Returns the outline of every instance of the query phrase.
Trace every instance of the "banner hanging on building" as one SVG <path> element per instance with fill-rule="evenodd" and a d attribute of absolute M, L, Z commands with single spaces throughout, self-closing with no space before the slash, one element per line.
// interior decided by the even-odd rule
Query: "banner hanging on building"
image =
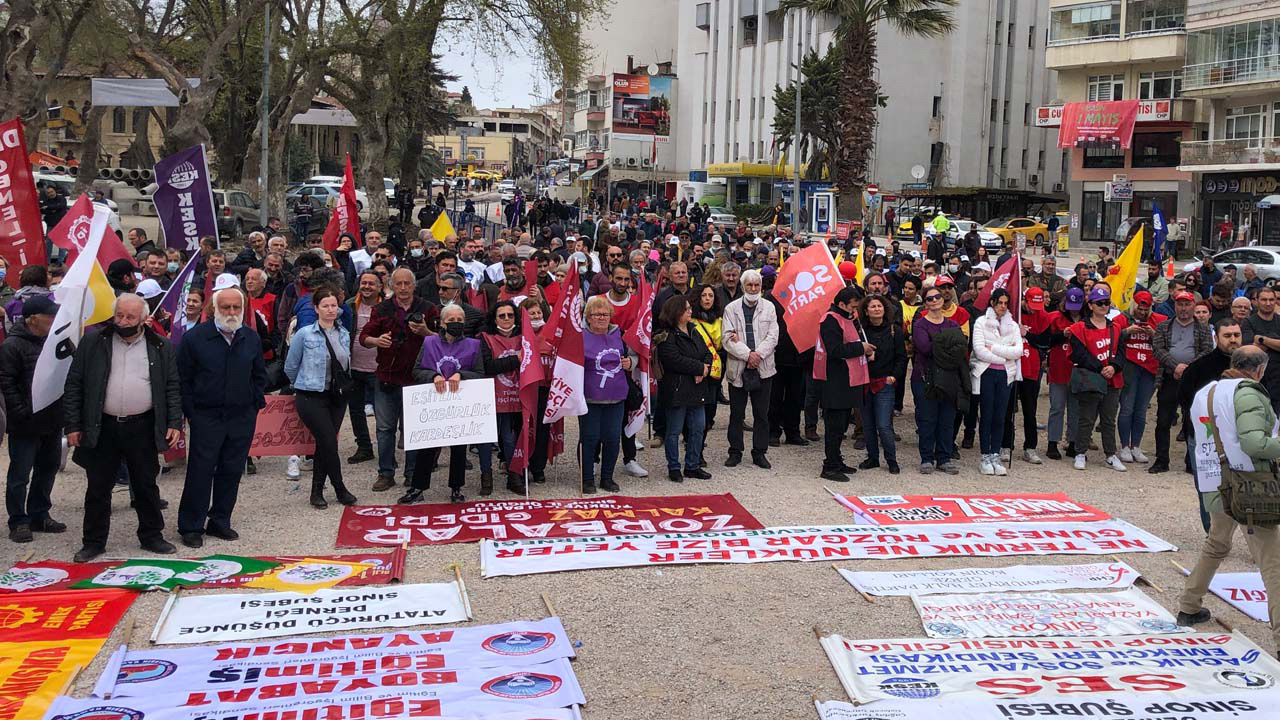
<path fill-rule="evenodd" d="M 45 265 L 46 261 L 43 227 L 36 187 L 27 150 L 24 126 L 19 117 L 0 124 L 0 229 L 0 255 L 6 260 L 8 271 L 5 280 L 12 288 L 20 288 L 20 270 L 28 265 Z"/>
<path fill-rule="evenodd" d="M 337 547 L 361 547 L 444 544 L 498 540 L 580 536 L 584 537 L 682 532 L 696 533 L 764 527 L 730 494 L 656 497 L 603 496 L 599 498 L 482 500 L 457 504 L 439 504 L 345 507 L 337 541 Z"/>
<path fill-rule="evenodd" d="M 199 144 L 180 151 L 157 162 L 154 167 L 157 188 L 152 197 L 167 248 L 174 248 L 190 253 L 200 250 L 200 237 L 213 236 L 215 247 L 219 245 L 217 219 L 204 145 Z"/>
<path fill-rule="evenodd" d="M 959 594 L 914 596 L 913 600 L 927 634 L 935 638 L 1019 637 L 1038 636 L 1105 636 L 1182 633 L 1190 630 L 1179 626 L 1169 612 L 1137 589 L 1109 593 L 992 593 L 972 595 Z"/>
<path fill-rule="evenodd" d="M 1095 523 L 948 525 L 912 527 L 846 526 L 786 527 L 694 534 L 631 535 L 614 537 L 556 538 L 482 542 L 482 570 L 485 577 L 517 575 L 600 568 L 711 563 L 752 563 L 786 561 L 826 561 L 856 558 L 952 557 L 1066 554 L 1095 555 L 1128 552 L 1158 552 L 1176 549 L 1161 539 L 1118 519 Z"/>
<path fill-rule="evenodd" d="M 873 496 L 834 496 L 837 501 L 852 510 L 858 519 L 869 523 L 895 525 L 910 524 L 999 523 L 1024 522 L 1090 522 L 1109 519 L 1111 515 L 1092 507 L 1072 500 L 1063 493 L 1001 493 L 985 495 L 907 496 L 895 495 Z"/>
<path fill-rule="evenodd" d="M 857 571 L 837 568 L 838 573 L 855 588 L 867 594 L 881 596 L 903 596 L 950 593 L 973 593 L 1019 591 L 1054 591 L 1068 589 L 1121 589 L 1131 587 L 1140 574 L 1126 564 L 1117 562 L 1061 566 L 1045 565 L 1020 565 L 1003 567 L 893 572 Z"/>
<path fill-rule="evenodd" d="M 984 720 L 1019 718 L 1062 720 L 1066 718 L 1087 718 L 1093 720 L 1261 720 L 1280 717 L 1280 694 L 1247 692 L 1213 695 L 1187 693 L 1143 692 L 1132 694 L 1106 693 L 1075 698 L 1058 697 L 1049 702 L 1016 698 L 938 697 L 920 700 L 884 700 L 860 706 L 838 701 L 815 701 L 820 720 Z"/>
<path fill-rule="evenodd" d="M 1189 695 L 1211 695 L 1244 692 L 1275 696 L 1280 663 L 1241 634 L 1190 633 L 1186 634 L 1079 638 L 1000 638 L 945 640 L 923 639 L 847 640 L 838 635 L 824 636 L 820 641 L 850 698 L 860 703 L 881 700 L 926 700 L 940 696 L 1019 697 L 1029 701 L 1056 702 L 1061 696 L 1076 700 L 1102 693 L 1184 692 Z"/>
<path fill-rule="evenodd" d="M 243 643 L 173 649 L 142 648 L 130 650 L 122 647 L 109 661 L 93 691 L 99 697 L 120 697 L 229 689 L 275 682 L 282 678 L 320 680 L 389 672 L 533 665 L 561 658 L 573 658 L 575 653 L 558 617 L 541 620 L 435 630 L 268 641 L 248 641 Z"/>
<path fill-rule="evenodd" d="M 1113 149 L 1130 149 L 1139 107 L 1139 100 L 1118 100 L 1120 101 L 1066 103 L 1063 107 L 1058 142 L 1058 148 Z"/>
<path fill-rule="evenodd" d="M 402 584 L 393 588 L 325 589 L 311 594 L 289 593 L 183 595 L 173 597 L 155 632 L 155 644 L 223 642 L 313 633 L 463 622 L 471 619 L 464 586 L 456 582 L 427 584 Z"/>

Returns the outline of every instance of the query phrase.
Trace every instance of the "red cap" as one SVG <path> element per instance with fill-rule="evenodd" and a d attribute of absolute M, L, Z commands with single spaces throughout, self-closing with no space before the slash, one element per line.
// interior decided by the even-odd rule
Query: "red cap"
<path fill-rule="evenodd" d="M 1190 292 L 1185 290 L 1177 293 L 1174 298 L 1175 302 L 1184 301 L 1195 302 L 1195 296 Z"/>
<path fill-rule="evenodd" d="M 954 280 L 950 276 L 946 275 L 941 275 L 937 277 L 935 283 L 935 287 L 950 286 L 954 286 Z"/>
<path fill-rule="evenodd" d="M 1036 287 L 1028 287 L 1024 294 L 1024 300 L 1026 304 L 1030 309 L 1038 311 L 1043 310 L 1045 306 L 1045 294 L 1043 289 Z"/>
<path fill-rule="evenodd" d="M 1134 302 L 1143 306 L 1149 306 L 1153 305 L 1153 296 L 1147 291 L 1143 290 L 1135 293 L 1133 297 Z"/>

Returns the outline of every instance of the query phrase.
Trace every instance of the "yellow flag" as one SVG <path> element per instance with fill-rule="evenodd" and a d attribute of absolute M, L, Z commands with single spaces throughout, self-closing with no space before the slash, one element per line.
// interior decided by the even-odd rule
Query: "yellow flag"
<path fill-rule="evenodd" d="M 450 221 L 446 212 L 442 209 L 433 223 L 430 229 L 432 236 L 439 242 L 443 243 L 447 235 L 456 233 Z"/>
<path fill-rule="evenodd" d="M 855 266 L 855 273 L 856 283 L 860 286 L 862 285 L 865 272 L 865 255 L 862 242 L 860 241 L 856 249 L 856 256 L 854 260 Z"/>
<path fill-rule="evenodd" d="M 86 296 L 85 318 L 84 322 L 86 326 L 94 324 L 110 319 L 114 316 L 114 303 L 115 295 L 99 263 L 95 261 L 91 269 Z M 88 309 L 92 302 L 92 311 Z"/>
<path fill-rule="evenodd" d="M 1113 269 L 1109 270 L 1105 280 L 1111 289 L 1113 307 L 1122 312 L 1129 312 L 1135 290 L 1138 268 L 1141 260 L 1144 243 L 1145 225 L 1133 238 L 1118 258 Z"/>
<path fill-rule="evenodd" d="M 834 259 L 834 264 L 838 267 L 843 260 L 843 247 L 837 253 Z"/>
<path fill-rule="evenodd" d="M 281 591 L 291 591 L 309 594 L 319 589 L 332 587 L 373 567 L 374 563 L 349 562 L 336 560 L 307 558 L 303 560 L 283 565 L 245 584 L 244 587 L 264 588 Z"/>

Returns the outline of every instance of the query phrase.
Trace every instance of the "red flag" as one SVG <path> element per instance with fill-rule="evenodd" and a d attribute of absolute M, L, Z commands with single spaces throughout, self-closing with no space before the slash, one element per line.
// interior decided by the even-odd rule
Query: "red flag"
<path fill-rule="evenodd" d="M 587 410 L 584 390 L 583 309 L 584 300 L 576 263 L 570 263 L 563 290 L 552 317 L 543 331 L 543 335 L 557 350 L 546 409 L 543 415 L 543 422 L 549 424 L 568 416 L 579 416 L 585 414 Z"/>
<path fill-rule="evenodd" d="M 43 265 L 47 262 L 44 243 L 44 236 L 38 198 L 27 149 L 23 125 L 19 117 L 0 125 L 0 215 L 0 253 L 7 262 L 8 270 L 6 280 L 12 288 L 20 287 L 20 270 L 27 265 Z"/>
<path fill-rule="evenodd" d="M 521 473 L 526 469 L 533 449 L 534 433 L 538 419 L 537 407 L 538 387 L 545 377 L 539 350 L 542 342 L 534 330 L 525 310 L 522 314 L 521 331 L 521 351 L 518 378 L 522 420 L 521 430 L 509 466 L 510 472 Z"/>
<path fill-rule="evenodd" d="M 93 203 L 86 194 L 81 194 L 56 227 L 50 230 L 48 234 L 50 241 L 56 246 L 68 251 L 67 266 L 71 264 L 80 251 L 88 242 L 88 234 L 93 212 Z M 106 271 L 114 260 L 121 259 L 127 260 L 136 267 L 135 261 L 113 230 L 108 227 L 103 234 L 97 255 L 98 264 Z"/>
<path fill-rule="evenodd" d="M 529 259 L 523 263 L 525 282 L 525 293 L 528 294 L 532 288 L 538 285 L 538 264 L 536 260 Z"/>
<path fill-rule="evenodd" d="M 640 303 L 640 310 L 636 315 L 631 327 L 625 330 L 623 339 L 630 350 L 638 355 L 638 362 L 632 372 L 633 379 L 641 389 L 643 396 L 642 404 L 638 409 L 629 414 L 624 430 L 627 436 L 635 436 L 639 431 L 650 408 L 650 371 L 652 347 L 652 318 L 653 290 L 643 272 L 640 272 L 636 300 Z"/>
<path fill-rule="evenodd" d="M 803 352 L 815 346 L 821 320 L 828 310 L 835 296 L 845 286 L 826 243 L 813 243 L 808 247 L 792 255 L 779 271 L 772 294 L 783 306 L 788 331 L 798 351 Z"/>
<path fill-rule="evenodd" d="M 323 248 L 331 253 L 337 249 L 340 235 L 348 232 L 356 239 L 353 248 L 364 246 L 360 233 L 358 211 L 351 160 L 348 153 L 346 160 L 344 179 L 323 235 Z"/>
<path fill-rule="evenodd" d="M 1010 258 L 1000 265 L 974 301 L 974 307 L 980 311 L 985 312 L 989 303 L 990 296 L 995 289 L 1000 288 L 1004 289 L 1010 293 L 1009 307 L 1015 318 L 1020 321 L 1022 284 L 1020 264 L 1020 256 L 1015 253 Z"/>

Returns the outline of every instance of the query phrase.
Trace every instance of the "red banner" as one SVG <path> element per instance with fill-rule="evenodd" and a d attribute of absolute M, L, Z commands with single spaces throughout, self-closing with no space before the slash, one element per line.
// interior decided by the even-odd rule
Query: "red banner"
<path fill-rule="evenodd" d="M 0 124 L 0 253 L 7 262 L 8 270 L 6 280 L 11 287 L 18 289 L 20 270 L 27 265 L 44 265 L 46 261 L 43 230 L 38 198 L 27 150 L 24 129 L 19 118 Z"/>
<path fill-rule="evenodd" d="M 0 643 L 103 639 L 109 636 L 122 616 L 126 613 L 138 595 L 130 590 L 106 589 L 29 592 L 7 598 L 4 607 L 0 609 Z"/>
<path fill-rule="evenodd" d="M 607 496 L 589 499 L 480 501 L 457 504 L 374 506 L 350 506 L 345 509 L 337 540 L 337 547 L 371 547 L 389 545 L 428 545 L 499 540 L 667 533 L 693 533 L 742 529 L 759 529 L 763 527 L 731 494 L 660 497 Z"/>
<path fill-rule="evenodd" d="M 1064 493 L 1003 493 L 986 495 L 912 496 L 889 495 L 881 496 L 834 496 L 836 500 L 853 511 L 860 522 L 879 525 L 1035 522 L 1094 522 L 1110 519 L 1110 515 L 1098 509 L 1072 500 Z"/>
<path fill-rule="evenodd" d="M 355 190 L 352 166 L 349 154 L 346 159 L 343 182 L 340 191 L 335 200 L 322 240 L 324 250 L 331 253 L 338 248 L 340 234 L 349 233 L 354 239 L 351 250 L 363 246 L 358 214 L 359 207 Z"/>
<path fill-rule="evenodd" d="M 1058 148 L 1130 148 L 1139 108 L 1139 100 L 1121 100 L 1123 101 L 1067 103 L 1063 108 L 1058 144 Z"/>
<path fill-rule="evenodd" d="M 315 440 L 311 433 L 301 421 L 296 410 L 295 397 L 291 395 L 266 395 L 266 404 L 258 413 L 250 454 L 254 457 L 302 455 L 311 454 L 315 452 Z"/>
<path fill-rule="evenodd" d="M 93 204 L 88 195 L 81 194 L 57 226 L 48 231 L 50 241 L 56 246 L 68 251 L 66 264 L 69 268 L 82 248 L 89 243 L 89 228 L 93 213 Z M 109 226 L 104 230 L 97 254 L 99 264 L 105 271 L 115 259 L 125 259 L 136 266 L 133 255 L 128 252 L 113 230 Z"/>
<path fill-rule="evenodd" d="M 789 257 L 778 273 L 773 292 L 774 297 L 783 305 L 787 328 L 798 351 L 803 352 L 815 346 L 822 317 L 826 314 L 835 296 L 844 286 L 844 282 L 825 243 L 812 243 L 806 248 Z"/>

